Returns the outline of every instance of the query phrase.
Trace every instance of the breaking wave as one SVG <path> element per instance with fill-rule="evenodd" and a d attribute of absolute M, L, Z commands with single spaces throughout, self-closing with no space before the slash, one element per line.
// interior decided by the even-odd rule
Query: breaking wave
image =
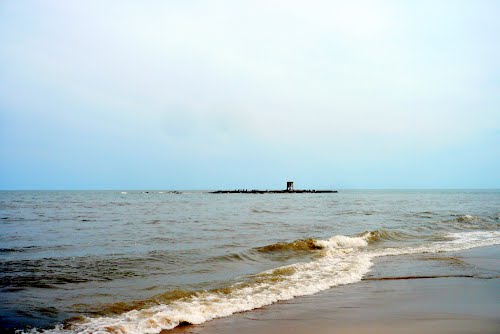
<path fill-rule="evenodd" d="M 337 248 L 360 247 L 368 245 L 366 238 L 364 236 L 356 237 L 350 237 L 338 235 L 327 240 L 313 239 L 304 239 L 296 240 L 292 242 L 288 243 L 277 243 L 261 247 L 256 248 L 257 251 L 266 253 L 271 252 L 298 251 L 315 250 L 329 248 Z"/>
<path fill-rule="evenodd" d="M 203 291 L 174 291 L 155 296 L 148 300 L 126 304 L 119 303 L 108 306 L 107 311 L 96 317 L 82 317 L 43 332 L 64 334 L 79 333 L 157 333 L 185 324 L 200 324 L 210 320 L 261 307 L 283 300 L 288 300 L 298 296 L 310 295 L 336 286 L 359 282 L 370 269 L 375 257 L 422 253 L 432 253 L 462 250 L 477 247 L 500 244 L 500 231 L 481 231 L 450 233 L 447 236 L 450 240 L 429 242 L 425 245 L 396 248 L 372 248 L 366 246 L 381 239 L 396 240 L 412 237 L 403 233 L 382 230 L 378 230 L 351 237 L 339 235 L 326 240 L 312 239 L 299 240 L 289 243 L 280 243 L 258 248 L 264 252 L 296 250 L 321 250 L 321 256 L 309 262 L 284 266 L 248 276 L 240 282 L 223 288 Z"/>
<path fill-rule="evenodd" d="M 439 238 L 435 236 L 419 236 L 408 234 L 403 232 L 380 229 L 381 230 L 366 231 L 357 235 L 358 236 L 351 237 L 340 235 L 334 236 L 326 240 L 316 239 L 300 239 L 287 243 L 281 242 L 255 248 L 258 252 L 267 253 L 280 252 L 318 250 L 328 248 L 339 248 L 362 247 L 382 241 L 406 241 L 412 239 L 435 239 Z"/>

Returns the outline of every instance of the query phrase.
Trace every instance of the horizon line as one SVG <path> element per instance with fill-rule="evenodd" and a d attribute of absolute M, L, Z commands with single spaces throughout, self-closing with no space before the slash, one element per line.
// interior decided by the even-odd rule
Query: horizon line
<path fill-rule="evenodd" d="M 11 191 L 58 191 L 183 191 L 187 192 L 192 191 L 192 192 L 199 191 L 214 191 L 222 189 L 186 189 L 174 188 L 170 189 L 162 188 L 119 188 L 97 189 L 86 189 L 68 188 L 66 189 L 0 189 L 0 191 L 6 192 Z M 492 188 L 476 188 L 470 187 L 472 188 L 337 188 L 333 189 L 327 188 L 315 189 L 316 190 L 334 190 L 361 191 L 365 190 L 372 191 L 392 190 L 396 191 L 427 190 L 488 190 L 500 190 L 500 188 L 490 187 Z M 244 188 L 238 188 L 236 189 L 259 190 L 276 190 L 271 188 L 267 189 L 255 189 L 243 187 Z M 232 188 L 224 188 L 223 190 L 232 190 Z M 307 187 L 299 190 L 308 189 L 314 189 Z"/>

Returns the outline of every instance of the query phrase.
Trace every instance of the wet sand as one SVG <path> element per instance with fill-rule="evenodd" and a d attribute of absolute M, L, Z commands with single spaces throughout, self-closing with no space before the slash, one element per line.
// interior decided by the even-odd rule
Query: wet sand
<path fill-rule="evenodd" d="M 355 284 L 337 287 L 314 295 L 297 298 L 258 309 L 211 321 L 195 326 L 184 326 L 168 333 L 194 333 L 198 334 L 227 333 L 417 333 L 500 333 L 500 246 L 493 246 L 451 253 L 425 254 L 414 256 L 379 258 L 364 281 Z"/>

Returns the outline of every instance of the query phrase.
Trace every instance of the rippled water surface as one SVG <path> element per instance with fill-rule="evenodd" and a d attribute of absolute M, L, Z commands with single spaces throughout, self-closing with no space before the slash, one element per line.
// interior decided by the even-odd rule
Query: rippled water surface
<path fill-rule="evenodd" d="M 175 193 L 156 191 L 0 192 L 0 328 L 51 327 L 69 318 L 68 326 L 53 330 L 62 332 L 103 331 L 119 328 L 125 332 L 158 332 L 184 322 L 197 323 L 301 295 L 315 293 L 333 286 L 357 282 L 369 271 L 374 257 L 391 255 L 448 251 L 500 243 L 500 191 L 343 191 L 331 194 L 211 194 L 204 192 Z"/>

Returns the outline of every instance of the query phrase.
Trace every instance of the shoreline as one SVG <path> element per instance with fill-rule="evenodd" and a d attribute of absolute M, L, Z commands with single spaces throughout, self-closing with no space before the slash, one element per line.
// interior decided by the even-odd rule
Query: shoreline
<path fill-rule="evenodd" d="M 200 325 L 179 327 L 162 333 L 190 334 L 235 333 L 243 334 L 258 333 L 276 333 L 283 332 L 300 334 L 304 333 L 420 333 L 424 332 L 443 333 L 498 333 L 500 329 L 500 306 L 497 301 L 500 289 L 500 245 L 475 248 L 463 251 L 434 254 L 423 254 L 395 257 L 391 256 L 377 259 L 371 271 L 361 282 L 332 288 L 314 295 L 299 297 L 257 309 L 206 322 Z M 394 268 L 398 271 L 397 275 L 387 275 L 394 272 Z"/>

